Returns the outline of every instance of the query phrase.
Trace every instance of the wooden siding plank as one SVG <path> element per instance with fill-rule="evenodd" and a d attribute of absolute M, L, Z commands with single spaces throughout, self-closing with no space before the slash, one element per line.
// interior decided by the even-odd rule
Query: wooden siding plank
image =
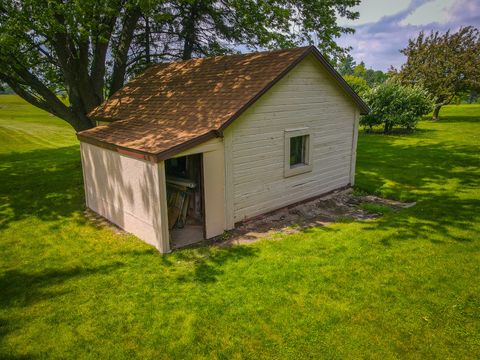
<path fill-rule="evenodd" d="M 348 185 L 351 180 L 352 162 L 352 148 L 355 141 L 355 108 L 353 104 L 315 61 L 307 58 L 294 69 L 240 117 L 232 127 L 227 129 L 230 143 L 228 156 L 226 168 L 231 172 L 231 182 L 227 187 L 231 187 L 232 195 L 231 203 L 234 222 L 254 216 Z M 284 178 L 284 130 L 308 126 L 313 147 L 311 158 L 314 167 L 311 172 Z"/>

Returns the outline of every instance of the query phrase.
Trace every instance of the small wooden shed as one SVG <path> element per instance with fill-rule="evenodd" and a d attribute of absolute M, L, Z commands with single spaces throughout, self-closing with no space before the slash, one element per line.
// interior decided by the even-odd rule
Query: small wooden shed
<path fill-rule="evenodd" d="M 97 127 L 77 134 L 80 144 L 87 206 L 104 217 L 163 252 L 191 242 L 220 235 L 246 219 L 353 184 L 354 180 L 359 115 L 368 112 L 368 107 L 326 60 L 314 46 L 286 50 L 206 58 L 154 65 L 128 84 L 90 114 L 98 123 Z"/>

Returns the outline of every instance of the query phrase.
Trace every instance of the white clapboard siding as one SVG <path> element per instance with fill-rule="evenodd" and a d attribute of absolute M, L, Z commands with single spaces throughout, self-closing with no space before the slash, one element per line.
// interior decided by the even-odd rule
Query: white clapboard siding
<path fill-rule="evenodd" d="M 134 234 L 146 242 L 154 246 L 162 252 L 169 252 L 167 206 L 166 199 L 164 166 L 163 162 L 158 164 L 130 157 L 124 154 L 83 142 L 80 145 L 85 191 L 86 203 L 89 208 L 123 229 Z"/>
<path fill-rule="evenodd" d="M 347 185 L 351 180 L 352 154 L 356 108 L 352 101 L 333 79 L 311 55 L 305 59 L 267 92 L 225 131 L 226 144 L 227 180 L 228 205 L 232 208 L 234 223 Z M 285 130 L 308 127 L 312 144 L 311 160 L 313 164 L 313 171 L 284 178 Z"/>
<path fill-rule="evenodd" d="M 263 161 L 258 165 L 252 162 L 251 165 L 245 164 L 236 172 L 237 176 L 238 184 L 235 188 L 235 192 L 240 187 L 244 185 L 243 183 L 252 179 L 258 179 L 257 172 L 268 172 L 271 174 L 275 173 L 279 173 L 283 174 L 284 169 L 273 163 L 266 163 Z M 343 153 L 330 154 L 321 159 L 314 160 L 313 166 L 320 166 L 324 167 L 339 164 L 337 163 L 343 160 L 349 162 L 350 162 L 350 153 L 341 152 Z M 285 182 L 283 181 L 291 182 L 297 179 L 303 179 L 304 177 L 300 176 L 290 179 L 284 179 L 282 175 L 282 179 L 276 179 L 279 181 Z M 322 173 L 328 170 L 324 168 L 324 170 Z M 261 178 L 259 181 L 264 181 Z"/>

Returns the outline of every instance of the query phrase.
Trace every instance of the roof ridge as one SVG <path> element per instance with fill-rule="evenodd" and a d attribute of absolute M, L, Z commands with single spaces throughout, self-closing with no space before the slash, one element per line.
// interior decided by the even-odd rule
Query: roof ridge
<path fill-rule="evenodd" d="M 273 54 L 277 52 L 285 52 L 304 49 L 308 49 L 314 47 L 314 45 L 303 46 L 298 47 L 267 50 L 250 52 L 242 53 L 238 53 L 218 55 L 203 57 L 197 57 L 189 59 L 182 60 L 178 60 L 163 62 L 153 63 L 146 68 L 148 69 L 159 66 L 164 66 L 172 64 L 178 64 L 210 59 L 229 57 L 239 57 L 255 55 L 262 54 Z"/>

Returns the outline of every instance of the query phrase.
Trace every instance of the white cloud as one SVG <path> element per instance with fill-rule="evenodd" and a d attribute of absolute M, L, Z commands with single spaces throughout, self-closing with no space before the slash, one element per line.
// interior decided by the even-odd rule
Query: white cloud
<path fill-rule="evenodd" d="M 392 65 L 397 68 L 406 60 L 399 50 L 406 47 L 409 39 L 415 37 L 422 30 L 428 33 L 432 30 L 444 32 L 449 29 L 456 31 L 459 27 L 471 25 L 480 28 L 480 0 L 412 0 L 407 7 L 403 7 L 395 13 L 383 16 L 361 13 L 360 18 L 376 18 L 377 20 L 352 26 L 357 30 L 354 34 L 347 34 L 341 37 L 338 42 L 342 46 L 352 46 L 351 54 L 357 62 L 364 61 L 367 66 L 376 69 L 386 70 Z M 372 0 L 364 0 L 364 6 L 378 2 Z M 431 10 L 432 4 L 437 6 L 435 11 Z"/>
<path fill-rule="evenodd" d="M 408 8 L 411 0 L 362 0 L 360 5 L 353 8 L 356 11 L 360 11 L 360 18 L 356 20 L 352 21 L 350 20 L 340 19 L 339 23 L 342 25 L 352 26 L 353 25 L 357 26 L 368 23 L 375 22 L 381 19 L 382 17 L 392 15 Z"/>
<path fill-rule="evenodd" d="M 450 17 L 450 11 L 456 0 L 435 0 L 430 2 L 429 2 L 422 5 L 416 9 L 408 16 L 399 23 L 403 26 L 408 25 L 423 25 L 430 24 L 434 22 L 439 23 L 445 23 L 449 21 Z"/>

